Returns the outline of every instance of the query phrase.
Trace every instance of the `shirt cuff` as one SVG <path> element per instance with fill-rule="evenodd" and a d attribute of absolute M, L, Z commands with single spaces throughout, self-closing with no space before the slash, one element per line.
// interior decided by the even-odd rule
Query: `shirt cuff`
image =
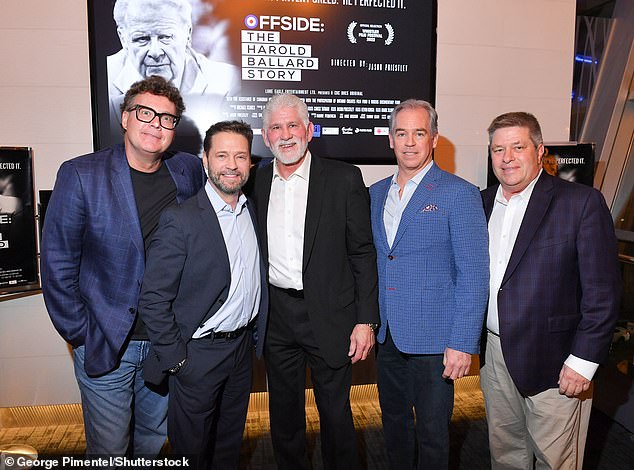
<path fill-rule="evenodd" d="M 566 360 L 564 364 L 566 365 L 582 376 L 591 381 L 597 369 L 599 364 L 579 358 L 571 354 Z"/>

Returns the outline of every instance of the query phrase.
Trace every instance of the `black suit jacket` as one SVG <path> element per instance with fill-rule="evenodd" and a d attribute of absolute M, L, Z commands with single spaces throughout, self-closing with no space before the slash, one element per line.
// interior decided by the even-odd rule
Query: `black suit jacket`
<path fill-rule="evenodd" d="M 159 383 L 164 379 L 166 371 L 187 356 L 187 344 L 197 329 L 209 318 L 218 311 L 227 298 L 231 282 L 229 261 L 220 225 L 212 205 L 203 187 L 198 194 L 178 207 L 172 207 L 164 212 L 148 249 L 148 257 L 139 302 L 139 313 L 145 324 L 153 349 L 144 363 L 144 379 L 151 383 Z M 268 301 L 265 258 L 260 257 L 262 292 L 256 330 L 260 332 L 256 347 L 257 356 L 261 356 L 263 343 L 261 339 L 266 328 Z M 257 234 L 257 224 L 252 204 L 249 209 Z"/>
<path fill-rule="evenodd" d="M 312 155 L 310 172 L 304 236 L 303 263 L 303 284 L 304 296 L 315 338 L 326 362 L 332 367 L 340 367 L 350 360 L 348 353 L 352 329 L 358 323 L 379 323 L 378 309 L 376 253 L 373 243 L 370 219 L 369 197 L 359 169 L 354 166 L 338 161 L 318 158 Z M 268 259 L 267 218 L 273 171 L 273 162 L 257 170 L 253 191 L 256 204 L 264 258 Z"/>
<path fill-rule="evenodd" d="M 602 194 L 593 188 L 561 180 L 542 172 L 533 191 L 497 296 L 501 345 L 508 370 L 520 392 L 529 396 L 557 386 L 559 373 L 569 354 L 598 364 L 606 359 L 620 303 L 620 274 L 618 269 L 617 244 L 612 220 Z M 482 192 L 487 221 L 491 216 L 498 184 Z"/>

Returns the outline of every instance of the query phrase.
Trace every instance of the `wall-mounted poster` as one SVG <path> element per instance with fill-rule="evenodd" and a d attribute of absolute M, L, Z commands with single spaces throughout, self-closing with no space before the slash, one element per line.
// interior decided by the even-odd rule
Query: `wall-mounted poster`
<path fill-rule="evenodd" d="M 255 130 L 253 152 L 255 156 L 271 157 L 260 136 L 262 108 L 273 94 L 287 92 L 296 94 L 306 101 L 316 129 L 311 149 L 321 156 L 361 163 L 381 163 L 392 160 L 387 141 L 387 118 L 395 105 L 407 98 L 419 98 L 433 102 L 435 93 L 436 0 L 99 0 L 88 0 L 95 147 L 99 149 L 121 141 L 120 108 L 124 94 L 133 82 L 150 75 L 161 75 L 177 86 L 183 95 L 187 109 L 178 127 L 174 147 L 200 155 L 204 133 L 213 122 L 225 119 L 239 119 L 248 122 Z"/>
<path fill-rule="evenodd" d="M 30 148 L 24 147 L 0 147 L 0 293 L 5 293 L 38 288 L 37 255 L 33 181 L 32 158 L 32 152 Z"/>
<path fill-rule="evenodd" d="M 569 181 L 581 183 L 589 186 L 593 186 L 594 174 L 594 144 L 590 143 L 581 143 L 572 142 L 552 144 L 544 143 L 544 154 L 542 160 L 542 167 L 547 173 Z M 488 163 L 488 171 L 487 184 L 490 186 L 498 182 L 491 165 L 491 159 L 489 154 Z"/>
<path fill-rule="evenodd" d="M 589 186 L 593 186 L 594 180 L 594 144 L 588 143 L 566 143 L 562 144 L 545 144 L 545 151 L 542 160 L 542 165 L 545 171 L 552 175 L 569 181 L 581 183 Z"/>

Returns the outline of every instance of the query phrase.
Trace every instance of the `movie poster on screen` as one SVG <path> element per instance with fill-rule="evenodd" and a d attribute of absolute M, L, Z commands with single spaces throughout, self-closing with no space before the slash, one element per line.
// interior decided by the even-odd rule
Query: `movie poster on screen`
<path fill-rule="evenodd" d="M 38 287 L 36 235 L 33 189 L 32 154 L 30 148 L 0 147 L 0 293 L 19 291 Z"/>
<path fill-rule="evenodd" d="M 316 130 L 310 150 L 322 156 L 363 163 L 378 163 L 393 158 L 387 139 L 387 118 L 396 104 L 407 98 L 418 98 L 433 102 L 435 93 L 436 0 L 173 0 L 157 3 L 165 7 L 148 8 L 150 0 L 126 0 L 126 10 L 117 9 L 114 0 L 88 0 L 95 139 L 96 148 L 102 148 L 121 141 L 121 105 L 125 92 L 133 82 L 151 74 L 163 76 L 179 87 L 187 108 L 177 131 L 174 148 L 200 154 L 205 130 L 217 120 L 236 119 L 250 123 L 255 132 L 253 151 L 255 156 L 271 157 L 260 135 L 262 109 L 272 95 L 285 92 L 296 94 L 306 101 Z M 191 28 L 175 6 L 183 2 L 191 4 Z"/>
<path fill-rule="evenodd" d="M 542 168 L 548 173 L 552 175 L 568 181 L 580 183 L 589 186 L 593 186 L 594 180 L 594 144 L 590 143 L 581 143 L 571 142 L 552 144 L 544 143 L 544 154 L 542 158 Z M 490 154 L 488 160 L 488 173 L 487 182 L 488 186 L 499 183 L 492 169 Z"/>

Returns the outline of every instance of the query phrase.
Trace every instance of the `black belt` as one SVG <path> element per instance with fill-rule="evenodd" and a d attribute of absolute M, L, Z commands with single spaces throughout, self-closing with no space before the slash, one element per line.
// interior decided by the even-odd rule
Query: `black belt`
<path fill-rule="evenodd" d="M 247 325 L 237 329 L 233 331 L 225 332 L 217 332 L 212 330 L 210 333 L 196 339 L 225 339 L 229 340 L 238 338 L 250 327 Z"/>
<path fill-rule="evenodd" d="M 272 287 L 279 291 L 284 293 L 289 296 L 293 298 L 298 298 L 303 299 L 304 297 L 304 292 L 303 290 L 289 289 L 282 288 L 272 285 L 270 286 Z"/>

